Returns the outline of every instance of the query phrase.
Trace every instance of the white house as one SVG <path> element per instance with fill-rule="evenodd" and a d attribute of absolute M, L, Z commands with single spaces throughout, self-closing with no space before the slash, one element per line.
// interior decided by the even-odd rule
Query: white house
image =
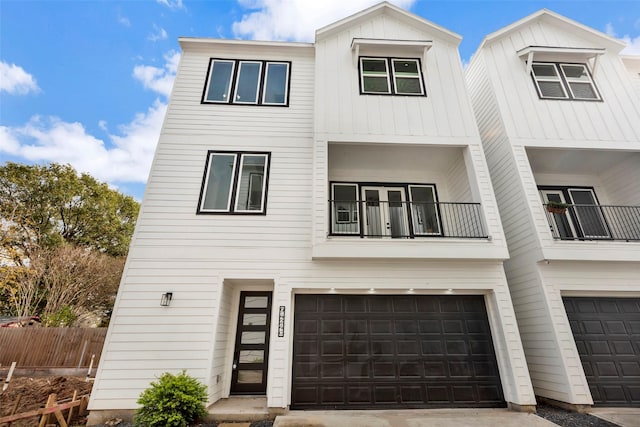
<path fill-rule="evenodd" d="M 624 46 L 622 42 L 547 10 L 542 10 L 486 37 L 470 62 L 466 75 L 511 255 L 505 267 L 531 377 L 536 395 L 573 405 L 637 406 L 640 402 L 640 99 L 636 90 L 638 81 L 631 71 L 635 60 L 627 59 L 627 69 L 618 54 Z"/>
<path fill-rule="evenodd" d="M 460 36 L 387 3 L 382 3 L 317 31 L 315 44 L 180 38 L 183 52 L 90 401 L 93 421 L 112 410 L 134 410 L 137 397 L 161 372 L 186 370 L 207 385 L 210 405 L 234 395 L 263 395 L 269 408 L 409 408 L 475 406 L 507 406 L 530 411 L 535 401 L 502 263 L 509 256 L 457 48 Z"/>

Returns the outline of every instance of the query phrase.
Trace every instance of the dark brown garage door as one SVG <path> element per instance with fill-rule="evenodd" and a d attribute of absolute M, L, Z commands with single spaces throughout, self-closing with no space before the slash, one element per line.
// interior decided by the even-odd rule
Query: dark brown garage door
<path fill-rule="evenodd" d="M 640 406 L 640 298 L 579 298 L 563 298 L 565 307 L 594 403 L 601 406 Z"/>
<path fill-rule="evenodd" d="M 295 304 L 292 409 L 349 408 L 414 408 L 456 406 L 492 407 L 505 405 L 493 346 L 483 296 L 296 295 Z"/>

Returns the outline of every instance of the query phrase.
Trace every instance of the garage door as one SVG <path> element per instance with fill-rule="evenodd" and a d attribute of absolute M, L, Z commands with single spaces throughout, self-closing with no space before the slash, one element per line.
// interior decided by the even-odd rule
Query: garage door
<path fill-rule="evenodd" d="M 565 307 L 585 374 L 589 385 L 594 403 L 601 406 L 640 406 L 640 298 L 580 298 L 563 298 Z"/>
<path fill-rule="evenodd" d="M 483 296 L 399 296 L 365 295 L 297 295 L 295 300 L 292 396 L 292 409 L 350 408 L 414 408 L 456 406 L 492 407 L 505 405 L 493 346 Z"/>

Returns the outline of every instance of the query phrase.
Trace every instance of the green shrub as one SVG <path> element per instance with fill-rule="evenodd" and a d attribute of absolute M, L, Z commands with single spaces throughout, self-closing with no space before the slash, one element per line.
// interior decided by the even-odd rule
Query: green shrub
<path fill-rule="evenodd" d="M 162 374 L 157 382 L 151 382 L 150 387 L 143 391 L 137 401 L 141 406 L 136 412 L 134 419 L 134 425 L 144 427 L 185 427 L 190 423 L 207 414 L 205 406 L 207 398 L 206 387 L 196 379 L 188 375 L 184 370 L 181 374 L 175 375 L 168 373 Z"/>
<path fill-rule="evenodd" d="M 48 315 L 43 315 L 42 319 L 45 326 L 52 327 L 70 327 L 77 318 L 77 317 L 73 312 L 70 306 L 66 305 L 56 312 Z"/>

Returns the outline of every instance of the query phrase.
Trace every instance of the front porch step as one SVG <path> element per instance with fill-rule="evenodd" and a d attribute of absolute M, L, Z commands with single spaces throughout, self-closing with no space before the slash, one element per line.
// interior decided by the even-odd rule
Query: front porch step
<path fill-rule="evenodd" d="M 219 400 L 207 408 L 208 412 L 206 420 L 215 421 L 231 421 L 238 422 L 243 421 L 250 422 L 264 420 L 274 420 L 276 416 L 286 412 L 286 408 L 267 408 L 267 397 L 259 396 L 236 396 Z"/>

